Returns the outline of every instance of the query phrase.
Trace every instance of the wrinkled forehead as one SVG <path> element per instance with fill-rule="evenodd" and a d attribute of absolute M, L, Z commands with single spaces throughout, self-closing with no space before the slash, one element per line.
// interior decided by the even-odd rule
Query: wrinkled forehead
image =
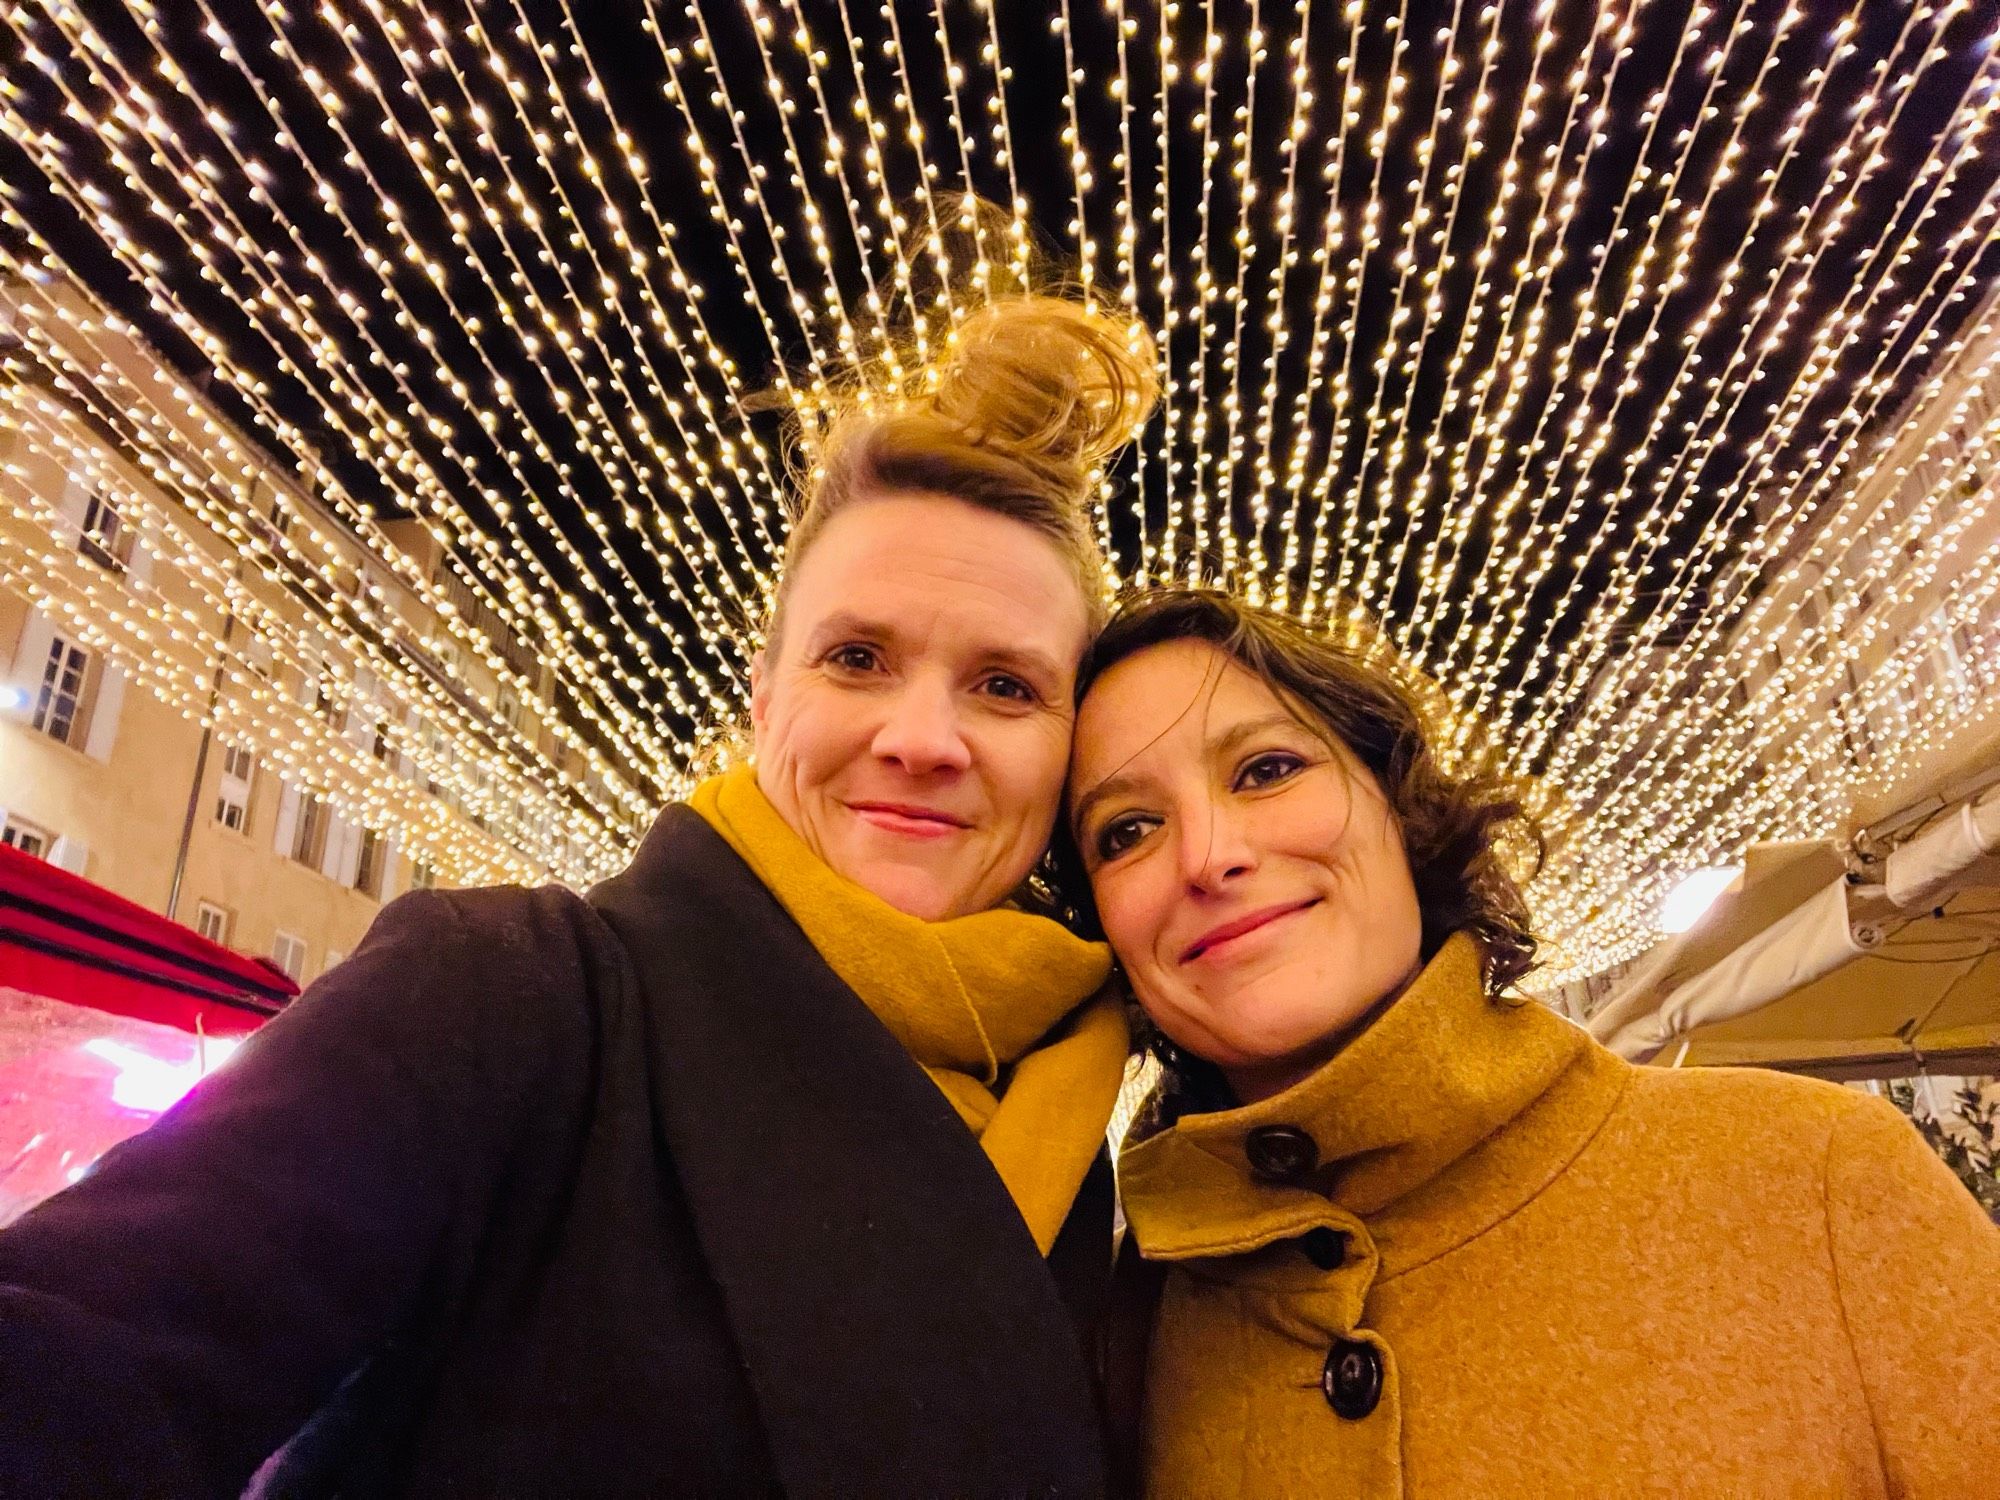
<path fill-rule="evenodd" d="M 895 496 L 858 504 L 834 517 L 788 576 L 782 605 L 783 637 L 788 653 L 793 643 L 860 620 L 930 649 L 978 654 L 1004 648 L 1036 651 L 1059 661 L 1067 685 L 1088 643 L 1089 606 L 1071 568 L 1053 542 L 1018 521 L 937 497 Z"/>

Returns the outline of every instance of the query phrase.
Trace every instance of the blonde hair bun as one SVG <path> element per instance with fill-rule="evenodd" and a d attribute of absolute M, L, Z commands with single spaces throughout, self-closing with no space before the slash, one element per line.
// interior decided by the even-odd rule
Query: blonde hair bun
<path fill-rule="evenodd" d="M 974 310 L 924 359 L 882 359 L 835 393 L 797 434 L 811 461 L 802 479 L 802 503 L 787 544 L 783 577 L 789 578 L 833 516 L 856 502 L 893 494 L 938 494 L 1018 521 L 1050 539 L 1072 565 L 1094 623 L 1102 618 L 1107 577 L 1091 519 L 1092 476 L 1135 436 L 1158 402 L 1156 345 L 1143 326 L 1101 305 L 1043 292 L 996 297 Z M 781 580 L 775 608 L 781 615 L 785 589 Z"/>
<path fill-rule="evenodd" d="M 1110 459 L 1134 437 L 1156 405 L 1158 387 L 1153 342 L 1143 327 L 1067 298 L 1032 294 L 991 302 L 972 313 L 954 332 L 943 356 L 918 376 L 927 389 L 906 393 L 907 404 L 931 407 L 940 418 L 963 431 L 968 439 L 1004 449 L 1056 481 L 1074 485 L 1080 503 L 1089 474 Z"/>

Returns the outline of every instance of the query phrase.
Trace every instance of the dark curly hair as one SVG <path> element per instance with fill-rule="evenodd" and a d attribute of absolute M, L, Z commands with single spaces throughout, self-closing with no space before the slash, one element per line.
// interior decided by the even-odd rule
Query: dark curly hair
<path fill-rule="evenodd" d="M 1087 655 L 1077 680 L 1077 702 L 1111 666 L 1149 647 L 1181 640 L 1207 641 L 1265 681 L 1314 733 L 1336 737 L 1376 778 L 1401 830 L 1422 917 L 1421 955 L 1427 962 L 1454 932 L 1469 932 L 1480 944 L 1487 990 L 1496 996 L 1532 969 L 1537 946 L 1522 889 L 1508 866 L 1511 855 L 1532 875 L 1545 852 L 1541 832 L 1526 804 L 1524 788 L 1499 770 L 1486 747 L 1476 747 L 1448 772 L 1436 750 L 1443 695 L 1374 629 L 1355 625 L 1344 640 L 1309 628 L 1285 613 L 1211 589 L 1171 588 L 1140 591 L 1123 599 Z M 1061 888 L 1093 935 L 1099 931 L 1081 861 L 1065 822 L 1055 850 Z"/>

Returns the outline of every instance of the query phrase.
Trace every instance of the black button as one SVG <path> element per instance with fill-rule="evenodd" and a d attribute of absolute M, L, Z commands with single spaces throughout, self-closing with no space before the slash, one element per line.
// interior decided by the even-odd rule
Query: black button
<path fill-rule="evenodd" d="M 1318 1268 L 1325 1271 L 1335 1270 L 1343 1264 L 1346 1257 L 1347 1234 L 1329 1227 L 1320 1226 L 1306 1232 L 1299 1240 L 1300 1250 Z"/>
<path fill-rule="evenodd" d="M 1326 1400 L 1337 1415 L 1346 1420 L 1360 1420 L 1372 1413 L 1379 1403 L 1383 1382 L 1383 1366 L 1379 1352 L 1371 1345 L 1357 1340 L 1340 1340 L 1330 1349 L 1323 1367 L 1322 1388 Z"/>
<path fill-rule="evenodd" d="M 1318 1149 L 1311 1135 L 1299 1127 L 1278 1125 L 1259 1127 L 1250 1131 L 1245 1141 L 1246 1156 L 1253 1175 L 1267 1182 L 1294 1182 L 1308 1173 L 1318 1164 Z"/>

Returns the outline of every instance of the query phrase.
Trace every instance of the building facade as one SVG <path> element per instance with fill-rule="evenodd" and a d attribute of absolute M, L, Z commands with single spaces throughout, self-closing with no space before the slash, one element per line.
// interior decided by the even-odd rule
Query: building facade
<path fill-rule="evenodd" d="M 416 885 L 587 879 L 613 868 L 650 810 L 608 762 L 561 721 L 546 668 L 480 595 L 444 542 L 413 520 L 376 523 L 327 503 L 310 474 L 280 463 L 234 426 L 127 327 L 71 284 L 14 282 L 0 294 L 0 838 L 308 981 L 351 952 L 383 902 Z"/>

